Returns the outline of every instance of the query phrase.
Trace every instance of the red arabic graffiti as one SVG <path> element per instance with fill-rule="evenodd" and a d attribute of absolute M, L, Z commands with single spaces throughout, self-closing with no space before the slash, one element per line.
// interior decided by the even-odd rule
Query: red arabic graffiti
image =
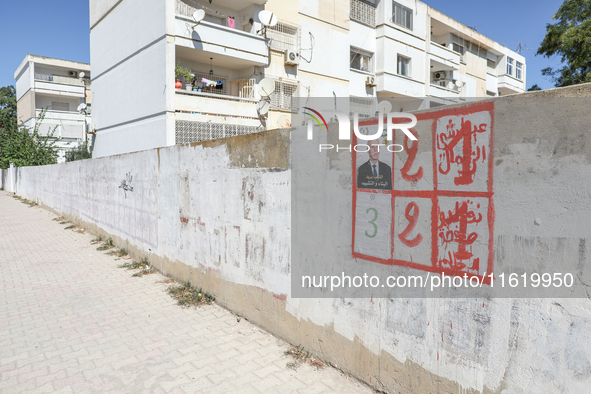
<path fill-rule="evenodd" d="M 403 179 L 408 182 L 415 182 L 421 179 L 423 175 L 423 169 L 421 165 L 414 175 L 408 173 L 412 167 L 417 155 L 418 149 L 418 139 L 411 142 L 411 146 L 408 146 L 409 137 L 405 134 L 403 145 L 405 149 L 408 154 L 408 156 L 404 165 L 400 171 Z M 418 133 L 413 129 L 409 130 L 418 138 Z"/>
<path fill-rule="evenodd" d="M 478 239 L 478 232 L 472 232 L 468 234 L 468 224 L 477 224 L 481 222 L 483 218 L 481 213 L 476 213 L 468 207 L 473 203 L 469 200 L 464 201 L 456 201 L 454 210 L 449 210 L 447 213 L 443 212 L 439 212 L 438 236 L 440 240 L 440 244 L 446 248 L 452 244 L 457 244 L 457 251 L 453 252 L 447 251 L 448 258 L 444 258 L 438 261 L 439 266 L 461 270 L 467 269 L 479 272 L 479 258 L 475 258 L 470 266 L 468 262 L 474 257 L 472 253 L 468 248 Z M 477 204 L 478 210 L 481 204 Z"/>
<path fill-rule="evenodd" d="M 401 232 L 398 236 L 401 241 L 408 247 L 414 247 L 420 244 L 423 238 L 420 232 L 414 239 L 408 239 L 408 235 L 413 231 L 417 223 L 419 216 L 419 206 L 414 202 L 410 202 L 407 206 L 405 210 L 405 217 L 409 223 L 405 230 Z M 411 211 L 413 212 L 411 215 Z"/>
<path fill-rule="evenodd" d="M 444 160 L 439 164 L 438 169 L 441 174 L 449 174 L 452 162 L 458 164 L 461 168 L 458 172 L 459 176 L 454 178 L 455 185 L 467 185 L 472 183 L 477 169 L 477 163 L 480 159 L 484 163 L 486 159 L 486 150 L 485 146 L 476 144 L 477 138 L 477 133 L 487 133 L 487 124 L 485 123 L 472 127 L 472 122 L 468 120 L 466 122 L 462 116 L 461 122 L 461 126 L 459 130 L 454 128 L 455 126 L 450 118 L 447 128 L 447 134 L 443 133 L 438 136 L 437 141 L 437 148 L 445 152 L 439 156 Z M 453 149 L 462 141 L 462 154 L 457 156 Z"/>

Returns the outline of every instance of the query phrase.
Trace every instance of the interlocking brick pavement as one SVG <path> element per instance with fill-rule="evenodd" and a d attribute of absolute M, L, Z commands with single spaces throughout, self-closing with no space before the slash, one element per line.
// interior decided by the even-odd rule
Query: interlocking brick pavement
<path fill-rule="evenodd" d="M 174 300 L 164 291 L 169 284 L 161 283 L 165 278 L 158 274 L 138 278 L 131 276 L 133 271 L 116 268 L 125 261 L 96 250 L 97 245 L 91 245 L 92 235 L 65 229 L 66 225 L 53 220 L 57 215 L 37 206 L 30 207 L 11 197 L 10 193 L 0 192 L 0 393 L 293 393 L 372 393 L 371 389 L 329 367 L 318 370 L 304 363 L 296 372 L 285 365 L 293 360 L 284 354 L 289 345 L 242 319 L 239 323 L 235 315 L 216 305 L 185 309 L 176 306 Z"/>

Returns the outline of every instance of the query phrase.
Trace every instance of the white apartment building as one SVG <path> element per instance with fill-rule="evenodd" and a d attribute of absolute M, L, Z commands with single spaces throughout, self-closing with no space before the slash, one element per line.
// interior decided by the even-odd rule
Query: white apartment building
<path fill-rule="evenodd" d="M 352 110 L 364 116 L 375 116 L 377 100 L 396 100 L 395 110 L 409 111 L 476 98 L 524 92 L 526 71 L 524 57 L 417 0 L 143 0 L 90 0 L 91 60 L 93 79 L 93 123 L 97 133 L 94 153 L 96 157 L 290 126 L 293 112 L 297 112 L 301 101 L 308 97 L 349 97 Z M 177 64 L 191 70 L 197 86 L 187 91 L 184 79 L 180 89 L 175 87 L 175 68 Z M 265 78 L 274 80 L 275 89 L 268 99 L 259 95 L 259 82 Z M 261 10 L 271 11 L 279 21 L 275 26 L 265 28 L 259 19 Z M 262 116 L 257 108 L 262 100 L 270 101 L 270 111 Z M 192 16 L 196 10 L 204 10 L 205 18 L 197 23 Z"/>
<path fill-rule="evenodd" d="M 16 81 L 17 115 L 18 121 L 32 130 L 39 121 L 42 111 L 46 110 L 44 118 L 39 125 L 40 135 L 46 135 L 53 130 L 53 136 L 58 139 L 56 146 L 61 147 L 58 161 L 63 162 L 65 150 L 76 147 L 80 143 L 86 141 L 88 128 L 90 121 L 90 64 L 38 56 L 28 54 L 18 67 L 14 75 Z M 86 104 L 86 109 L 78 110 L 80 104 Z"/>

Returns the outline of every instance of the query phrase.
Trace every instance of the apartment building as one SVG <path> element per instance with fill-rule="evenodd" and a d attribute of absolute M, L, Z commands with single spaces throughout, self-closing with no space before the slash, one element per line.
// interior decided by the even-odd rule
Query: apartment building
<path fill-rule="evenodd" d="M 32 129 L 38 124 L 40 135 L 47 135 L 51 131 L 57 140 L 56 145 L 60 148 L 58 161 L 63 163 L 65 151 L 72 148 L 85 141 L 90 123 L 91 102 L 90 89 L 90 64 L 39 56 L 27 54 L 15 72 L 17 104 L 17 117 L 19 122 Z M 45 111 L 43 120 L 39 119 L 43 111 Z M 80 104 L 85 104 L 82 109 Z"/>
<path fill-rule="evenodd" d="M 395 110 L 410 111 L 467 100 L 523 92 L 525 88 L 525 58 L 418 0 L 153 0 L 90 0 L 91 58 L 93 81 L 93 124 L 97 131 L 94 155 L 96 157 L 260 131 L 273 128 L 290 126 L 301 104 L 309 97 L 331 97 L 350 98 L 350 110 L 367 117 L 375 116 L 378 101 L 387 100 L 395 103 Z M 181 77 L 177 83 L 175 70 L 178 66 L 190 70 L 190 78 Z M 270 96 L 261 92 L 261 80 L 275 85 Z M 273 13 L 276 22 L 260 21 L 263 10 Z M 202 15 L 197 21 L 193 16 L 197 10 Z"/>

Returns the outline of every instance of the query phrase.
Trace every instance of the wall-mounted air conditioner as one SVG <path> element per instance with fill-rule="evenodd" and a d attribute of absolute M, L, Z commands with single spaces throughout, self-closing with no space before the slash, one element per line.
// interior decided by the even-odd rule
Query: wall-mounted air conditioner
<path fill-rule="evenodd" d="M 433 73 L 433 80 L 438 81 L 445 80 L 447 76 L 447 73 L 444 71 L 438 71 Z"/>
<path fill-rule="evenodd" d="M 77 78 L 78 76 L 78 72 L 76 71 L 69 71 L 68 73 L 69 77 Z"/>
<path fill-rule="evenodd" d="M 298 53 L 292 50 L 286 50 L 285 53 L 285 64 L 290 65 L 298 65 L 300 60 L 300 57 Z"/>

